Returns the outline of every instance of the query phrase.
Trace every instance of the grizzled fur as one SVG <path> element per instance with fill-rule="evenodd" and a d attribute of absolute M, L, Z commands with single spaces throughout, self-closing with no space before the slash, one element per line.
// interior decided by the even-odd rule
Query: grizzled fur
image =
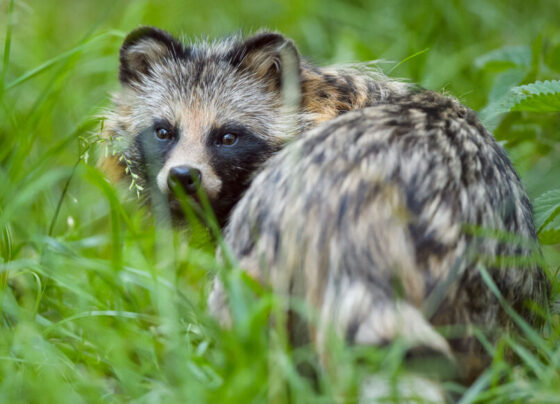
<path fill-rule="evenodd" d="M 179 217 L 181 209 L 167 183 L 173 167 L 189 166 L 201 172 L 200 184 L 222 226 L 235 206 L 225 237 L 244 269 L 261 282 L 274 285 L 279 291 L 304 300 L 319 314 L 320 322 L 290 329 L 296 339 L 311 338 L 321 349 L 330 326 L 354 344 L 384 345 L 401 336 L 413 347 L 424 348 L 459 360 L 467 380 L 476 376 L 490 360 L 469 333 L 473 325 L 489 329 L 512 327 L 512 322 L 482 279 L 479 268 L 486 267 L 506 300 L 530 320 L 534 319 L 526 304 L 528 300 L 543 301 L 549 284 L 533 258 L 539 255 L 529 200 L 507 157 L 470 111 L 454 100 L 390 80 L 377 73 L 353 68 L 316 68 L 301 58 L 292 41 L 277 33 L 262 33 L 246 39 L 236 36 L 212 42 L 186 44 L 156 28 L 144 27 L 130 33 L 121 47 L 119 79 L 123 85 L 105 122 L 105 136 L 125 140 L 124 158 L 148 197 L 150 189 L 167 197 L 172 211 Z M 227 323 L 229 316 L 223 287 L 217 279 L 210 300 L 211 310 Z M 464 325 L 463 333 L 451 339 L 438 334 L 436 326 Z M 290 81 L 295 82 L 299 96 L 295 103 L 286 104 L 284 96 Z M 232 146 L 220 142 L 225 134 L 234 134 L 237 140 Z M 125 172 L 116 159 L 106 161 L 106 166 Z M 253 180 L 254 174 L 265 164 L 264 170 Z M 165 137 L 156 136 L 163 129 Z"/>
<path fill-rule="evenodd" d="M 277 33 L 261 33 L 247 39 L 235 36 L 216 41 L 187 44 L 156 28 L 142 27 L 127 35 L 120 52 L 120 79 L 123 89 L 114 96 L 114 105 L 105 122 L 105 136 L 126 141 L 124 155 L 133 173 L 139 175 L 137 182 L 146 190 L 143 196 L 149 196 L 149 189 L 156 190 L 168 198 L 173 212 L 180 213 L 180 208 L 166 182 L 171 168 L 181 166 L 195 167 L 201 174 L 201 184 L 220 223 L 225 223 L 230 210 L 247 187 L 254 171 L 289 140 L 306 130 L 347 111 L 373 105 L 391 96 L 408 92 L 409 85 L 389 80 L 379 73 L 352 68 L 318 68 L 302 60 L 292 42 Z M 293 105 L 286 105 L 281 89 L 291 74 L 300 95 Z M 124 163 L 116 158 L 105 161 L 105 167 L 121 176 L 124 172 Z M 221 136 L 231 132 L 239 139 L 233 147 L 220 144 Z M 167 139 L 156 139 L 155 132 L 162 128 L 169 134 Z M 156 186 L 149 187 L 149 177 Z"/>
<path fill-rule="evenodd" d="M 272 285 L 281 293 L 303 299 L 319 314 L 319 322 L 309 326 L 308 335 L 321 349 L 330 326 L 353 344 L 384 345 L 400 337 L 409 342 L 411 347 L 424 348 L 457 359 L 466 381 L 472 381 L 490 360 L 470 332 L 473 325 L 496 332 L 514 324 L 482 278 L 479 267 L 486 268 L 507 302 L 531 321 L 535 319 L 527 306 L 528 301 L 543 302 L 548 288 L 547 280 L 537 264 L 539 253 L 530 202 L 519 179 L 505 153 L 471 111 L 454 100 L 428 91 L 418 91 L 357 111 L 349 112 L 306 133 L 270 159 L 233 211 L 225 239 L 243 269 L 261 282 Z M 212 311 L 227 324 L 229 317 L 223 286 L 216 279 L 209 303 Z M 436 330 L 436 326 L 464 326 L 454 338 L 444 338 Z"/>

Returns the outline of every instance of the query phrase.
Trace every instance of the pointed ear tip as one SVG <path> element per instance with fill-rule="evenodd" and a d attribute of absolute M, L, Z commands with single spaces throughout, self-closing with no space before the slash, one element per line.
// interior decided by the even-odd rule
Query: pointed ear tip
<path fill-rule="evenodd" d="M 152 39 L 158 41 L 168 41 L 172 39 L 172 36 L 167 32 L 156 27 L 150 26 L 140 26 L 129 33 L 125 38 L 121 47 L 121 52 L 132 46 L 138 42 L 143 39 Z"/>
<path fill-rule="evenodd" d="M 246 53 L 263 50 L 270 50 L 272 49 L 277 51 L 283 48 L 287 48 L 297 54 L 299 53 L 295 44 L 294 41 L 280 33 L 271 31 L 261 31 L 246 39 L 243 44 L 243 48 Z"/>
<path fill-rule="evenodd" d="M 252 41 L 259 44 L 280 44 L 285 42 L 292 41 L 286 37 L 282 34 L 278 32 L 272 31 L 261 31 L 248 38 L 248 41 Z"/>
<path fill-rule="evenodd" d="M 265 29 L 261 30 L 258 30 L 254 35 L 255 37 L 262 36 L 266 36 L 279 38 L 286 39 L 285 35 L 277 31 Z"/>

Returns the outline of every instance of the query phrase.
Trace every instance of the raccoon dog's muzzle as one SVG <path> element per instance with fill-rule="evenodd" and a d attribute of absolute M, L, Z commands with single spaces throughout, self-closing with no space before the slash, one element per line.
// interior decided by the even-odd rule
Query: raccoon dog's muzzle
<path fill-rule="evenodd" d="M 202 179 L 202 174 L 200 170 L 196 168 L 184 165 L 171 168 L 168 175 L 167 183 L 170 190 L 174 190 L 180 187 L 188 195 L 195 196 L 199 190 Z"/>

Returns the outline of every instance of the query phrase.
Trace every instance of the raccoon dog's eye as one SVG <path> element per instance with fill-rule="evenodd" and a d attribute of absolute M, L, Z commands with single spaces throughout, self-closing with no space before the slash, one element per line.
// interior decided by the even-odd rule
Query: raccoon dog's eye
<path fill-rule="evenodd" d="M 225 146 L 232 146 L 236 144 L 238 139 L 237 135 L 231 133 L 227 133 L 223 135 L 221 139 L 221 144 Z"/>
<path fill-rule="evenodd" d="M 155 136 L 160 140 L 168 140 L 172 138 L 172 135 L 170 131 L 164 128 L 160 127 L 155 129 Z"/>

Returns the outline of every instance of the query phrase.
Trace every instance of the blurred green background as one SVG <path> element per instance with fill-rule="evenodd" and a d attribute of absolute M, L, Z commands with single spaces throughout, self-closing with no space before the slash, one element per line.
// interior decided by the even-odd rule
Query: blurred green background
<path fill-rule="evenodd" d="M 51 105 L 49 117 L 38 117 L 42 129 L 34 135 L 48 143 L 52 133 L 60 134 L 79 124 L 86 114 L 91 114 L 94 108 L 108 105 L 108 94 L 117 87 L 118 48 L 125 33 L 143 24 L 155 25 L 187 39 L 206 37 L 218 37 L 233 32 L 250 33 L 263 28 L 277 30 L 294 39 L 304 55 L 317 64 L 341 63 L 380 60 L 380 66 L 393 76 L 416 82 L 427 88 L 452 94 L 473 109 L 480 110 L 488 103 L 492 88 L 501 71 L 510 66 L 498 63 L 487 66 L 478 60 L 489 52 L 506 47 L 527 47 L 528 55 L 518 54 L 517 58 L 528 58 L 527 74 L 521 78 L 513 72 L 502 80 L 530 82 L 534 78 L 546 79 L 557 76 L 560 63 L 560 32 L 557 21 L 560 15 L 560 2 L 553 0 L 529 1 L 415 1 L 411 0 L 381 1 L 207 1 L 62 1 L 14 1 L 12 42 L 8 67 L 4 73 L 6 85 L 27 72 L 75 48 L 88 39 L 97 38 L 69 58 L 64 58 L 6 95 L 12 114 L 23 120 L 44 97 Z M 3 1 L 0 16 L 0 26 L 6 26 L 9 1 Z M 531 49 L 534 45 L 541 48 L 540 60 L 531 60 Z M 1 30 L 0 42 L 4 40 L 5 30 Z M 100 34 L 109 32 L 106 37 L 95 38 Z M 394 69 L 396 64 L 411 57 Z"/>
<path fill-rule="evenodd" d="M 374 1 L 305 0 L 275 1 L 236 1 L 6 0 L 0 2 L 0 39 L 2 58 L 0 81 L 0 279 L 2 323 L 0 330 L 0 402 L 249 402 L 269 401 L 270 362 L 279 363 L 293 402 L 351 397 L 359 375 L 372 367 L 398 369 L 388 357 L 370 358 L 369 368 L 354 365 L 352 352 L 341 350 L 340 374 L 320 376 L 321 394 L 300 378 L 285 348 L 270 349 L 266 313 L 276 304 L 273 298 L 254 301 L 239 291 L 234 301 L 247 320 L 230 332 L 220 330 L 206 314 L 205 302 L 213 263 L 213 247 L 201 242 L 186 243 L 185 233 L 162 230 L 138 204 L 133 193 L 107 183 L 94 165 L 105 147 L 95 143 L 104 109 L 110 106 L 110 93 L 118 88 L 118 49 L 127 32 L 143 24 L 158 26 L 188 40 L 221 36 L 233 32 L 250 33 L 263 28 L 277 30 L 294 39 L 302 54 L 319 65 L 379 60 L 379 66 L 390 75 L 450 94 L 478 112 L 510 154 L 533 198 L 558 187 L 560 153 L 558 112 L 519 111 L 501 115 L 496 112 L 512 87 L 540 80 L 560 79 L 560 1 L 414 0 Z M 545 339 L 532 339 L 528 349 L 507 338 L 497 347 L 493 367 L 465 402 L 511 401 L 558 402 L 560 381 L 558 358 L 560 326 L 553 315 Z M 552 276 L 560 265 L 557 253 L 560 231 L 557 226 L 541 237 Z M 505 345 L 523 353 L 522 365 L 511 367 L 502 360 Z"/>
<path fill-rule="evenodd" d="M 397 62 L 417 52 L 428 49 L 424 54 L 401 66 L 393 73 L 434 89 L 445 88 L 474 108 L 480 108 L 485 102 L 484 90 L 493 77 L 486 72 L 477 71 L 473 62 L 479 56 L 506 45 L 528 45 L 541 35 L 552 45 L 557 45 L 559 33 L 557 21 L 560 11 L 560 4 L 555 0 L 527 1 L 415 1 L 411 0 L 379 1 L 210 1 L 206 2 L 190 1 L 60 1 L 15 1 L 15 19 L 11 69 L 6 74 L 13 79 L 28 69 L 71 48 L 87 36 L 107 30 L 129 31 L 142 24 L 155 25 L 187 38 L 225 35 L 237 31 L 250 32 L 263 28 L 278 30 L 295 39 L 303 54 L 319 64 L 382 59 Z M 116 70 L 116 52 L 119 40 L 105 40 L 103 51 L 96 49 L 97 56 L 108 56 L 102 59 L 84 56 L 89 62 L 79 69 L 81 77 L 98 76 Z M 111 89 L 116 84 L 106 79 L 107 87 L 102 90 Z M 4 0 L 3 24 L 8 5 Z"/>

